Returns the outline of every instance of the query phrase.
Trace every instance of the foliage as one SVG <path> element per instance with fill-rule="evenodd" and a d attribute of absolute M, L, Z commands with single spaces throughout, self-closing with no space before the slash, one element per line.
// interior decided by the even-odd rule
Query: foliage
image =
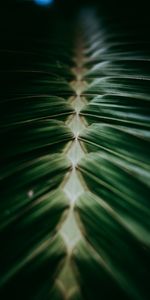
<path fill-rule="evenodd" d="M 3 37 L 2 58 L 2 96 L 0 106 L 1 158 L 0 185 L 1 191 L 0 214 L 0 238 L 1 242 L 0 257 L 0 296 L 5 300 L 11 297 L 15 299 L 52 300 L 65 299 L 66 293 L 60 274 L 68 259 L 68 249 L 60 232 L 71 208 L 81 235 L 69 258 L 75 282 L 75 289 L 71 286 L 68 296 L 70 300 L 93 300 L 113 298 L 127 300 L 149 300 L 150 240 L 149 236 L 150 224 L 149 195 L 149 161 L 150 137 L 149 133 L 150 59 L 150 49 L 147 34 L 141 35 L 132 24 L 125 27 L 115 19 L 104 19 L 85 12 L 79 25 L 72 19 L 69 24 L 55 16 L 50 19 L 43 11 L 43 19 L 47 29 L 37 35 L 36 31 L 28 26 L 25 30 L 28 37 L 20 34 L 23 27 L 14 30 L 14 38 L 18 42 L 10 43 L 11 30 Z M 79 96 L 84 105 L 78 113 L 71 101 L 77 97 L 73 82 L 77 80 L 73 67 L 77 67 L 74 59 L 75 53 L 75 28 L 78 28 L 77 34 L 84 46 L 81 56 L 81 80 L 84 84 L 84 89 Z M 78 175 L 78 179 L 84 190 L 72 207 L 66 194 L 63 189 L 64 184 L 70 177 L 73 170 Z M 69 149 L 77 140 L 84 153 L 75 168 L 67 155 Z M 77 116 L 85 128 L 76 137 L 67 120 Z M 72 275 L 65 273 L 66 281 Z M 39 16 L 34 16 L 37 23 Z M 24 47 L 23 38 L 27 41 Z"/>

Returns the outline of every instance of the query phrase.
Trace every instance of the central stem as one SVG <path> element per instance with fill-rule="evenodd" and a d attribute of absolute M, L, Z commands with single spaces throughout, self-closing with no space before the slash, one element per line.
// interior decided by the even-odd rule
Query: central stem
<path fill-rule="evenodd" d="M 70 98 L 69 101 L 73 108 L 75 113 L 70 119 L 70 116 L 66 122 L 67 126 L 71 129 L 74 135 L 74 140 L 71 145 L 66 154 L 72 164 L 72 170 L 68 177 L 68 178 L 64 185 L 63 190 L 66 194 L 70 202 L 70 212 L 66 221 L 61 229 L 61 233 L 67 244 L 67 247 L 70 252 L 75 245 L 77 243 L 81 236 L 79 229 L 76 223 L 73 211 L 74 204 L 77 199 L 84 191 L 84 187 L 78 176 L 76 168 L 78 161 L 84 156 L 84 152 L 82 148 L 78 139 L 79 134 L 85 127 L 85 125 L 79 114 L 81 109 L 82 109 L 86 102 L 84 98 L 81 95 L 84 89 L 86 84 L 83 80 L 84 70 L 83 66 L 84 60 L 83 50 L 84 51 L 83 45 L 80 38 L 77 44 L 77 47 L 75 53 L 75 60 L 76 66 L 72 70 L 75 76 L 75 80 L 70 83 L 75 92 L 75 96 Z"/>
<path fill-rule="evenodd" d="M 62 186 L 63 191 L 65 192 L 70 202 L 70 210 L 67 218 L 62 227 L 60 231 L 63 238 L 67 246 L 68 256 L 64 269 L 63 269 L 59 278 L 64 287 L 65 291 L 67 291 L 66 296 L 66 300 L 75 290 L 78 291 L 78 286 L 74 277 L 71 266 L 70 261 L 70 256 L 73 249 L 78 242 L 81 238 L 81 233 L 75 219 L 74 212 L 74 206 L 75 202 L 80 195 L 86 191 L 82 182 L 78 176 L 76 167 L 79 161 L 85 154 L 80 144 L 78 137 L 80 133 L 86 126 L 83 119 L 80 116 L 80 111 L 86 103 L 86 101 L 82 95 L 82 93 L 86 85 L 83 79 L 84 74 L 84 70 L 83 66 L 84 62 L 84 51 L 83 44 L 81 39 L 77 40 L 77 45 L 75 53 L 75 67 L 71 70 L 75 76 L 75 80 L 70 83 L 71 86 L 75 92 L 75 96 L 68 99 L 73 108 L 75 113 L 67 119 L 66 124 L 72 131 L 74 135 L 74 139 L 66 153 L 66 155 L 70 160 L 72 165 L 72 169 Z"/>

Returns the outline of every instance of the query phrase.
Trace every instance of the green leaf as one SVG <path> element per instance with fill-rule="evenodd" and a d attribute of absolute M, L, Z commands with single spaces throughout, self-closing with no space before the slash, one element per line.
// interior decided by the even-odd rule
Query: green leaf
<path fill-rule="evenodd" d="M 140 240 L 149 245 L 150 216 L 149 211 L 149 190 L 148 186 L 144 183 L 144 175 L 146 179 L 149 173 L 143 169 L 136 168 L 136 166 L 129 163 L 123 160 L 118 159 L 116 156 L 103 152 L 95 153 L 91 153 L 81 160 L 78 169 L 81 173 L 85 181 L 88 188 L 102 199 L 112 208 L 114 209 L 121 219 L 127 228 Z M 141 176 L 143 177 L 141 181 Z"/>
<path fill-rule="evenodd" d="M 97 290 L 100 288 L 103 297 L 108 297 L 109 293 L 113 293 L 113 296 L 120 292 L 120 288 L 133 299 L 148 299 L 149 279 L 148 281 L 149 267 L 147 264 L 148 252 L 148 248 L 143 246 L 128 229 L 128 225 L 121 217 L 121 213 L 117 215 L 117 210 L 113 210 L 108 201 L 106 202 L 92 194 L 86 193 L 80 197 L 76 205 L 76 210 L 81 220 L 81 227 L 88 242 L 92 244 L 96 251 L 92 256 L 92 252 L 86 252 L 87 247 L 80 246 L 75 252 L 75 260 L 78 268 L 81 273 L 79 275 L 84 284 L 84 279 L 85 280 L 87 288 L 91 277 L 92 282 L 91 285 L 95 285 Z M 96 293 L 95 287 L 91 287 L 93 290 L 95 297 Z M 123 295 L 120 295 L 121 299 L 128 297 Z M 80 251 L 77 257 L 76 251 Z M 113 284 L 113 279 L 117 283 Z M 94 274 L 93 280 L 91 274 Z M 143 275 L 145 279 L 143 284 Z M 89 293 L 88 299 L 91 299 Z M 82 277 L 82 272 L 83 274 L 83 280 Z"/>
<path fill-rule="evenodd" d="M 64 246 L 61 239 L 57 236 L 54 240 L 49 234 L 44 238 L 36 242 L 32 248 L 28 249 L 21 258 L 18 256 L 16 263 L 14 260 L 12 266 L 8 264 L 6 268 L 5 263 L 3 267 L 3 261 L 1 264 L 4 269 L 6 269 L 1 282 L 2 287 L 0 293 L 1 297 L 7 299 L 12 296 L 12 295 L 18 299 L 22 296 L 22 299 L 47 299 L 50 294 L 50 290 L 52 286 L 57 273 L 60 269 L 63 260 L 65 256 Z"/>
<path fill-rule="evenodd" d="M 89 152 L 96 152 L 102 150 L 111 153 L 115 155 L 119 158 L 124 160 L 128 160 L 130 162 L 140 166 L 144 169 L 146 169 L 149 162 L 149 157 L 150 153 L 149 148 L 149 141 L 150 139 L 149 132 L 145 130 L 139 130 L 132 128 L 127 128 L 123 126 L 115 126 L 103 123 L 99 124 L 100 123 L 94 123 L 82 132 L 79 137 L 83 144 Z"/>
<path fill-rule="evenodd" d="M 150 122 L 149 114 L 149 110 L 150 110 L 148 101 L 149 93 L 147 98 L 144 92 L 144 97 L 139 93 L 137 91 L 137 87 L 132 87 L 137 94 L 133 95 L 129 88 L 127 88 L 130 93 L 122 93 L 119 91 L 119 87 L 117 87 L 118 93 L 109 91 L 105 91 L 103 95 L 103 91 L 99 91 L 98 88 L 96 89 L 97 93 L 102 94 L 102 96 L 97 96 L 81 111 L 81 115 L 85 116 L 90 122 L 103 122 L 108 123 L 112 125 L 114 124 L 122 126 L 145 129 L 149 130 L 149 120 Z M 104 85 L 106 88 L 107 82 L 102 82 L 98 84 L 100 87 Z M 114 86 L 110 83 L 108 83 L 109 87 Z M 140 91 L 142 90 L 137 83 L 137 85 Z M 120 79 L 119 82 L 120 85 Z M 136 98 L 139 97 L 139 99 Z"/>
<path fill-rule="evenodd" d="M 150 136 L 149 132 L 150 98 L 150 45 L 147 27 L 140 23 L 142 18 L 121 19 L 118 13 L 116 19 L 111 11 L 111 16 L 101 17 L 102 7 L 94 14 L 92 10 L 85 10 L 78 20 L 75 13 L 77 5 L 73 8 L 74 14 L 64 14 L 63 9 L 55 9 L 55 5 L 45 9 L 40 9 L 27 1 L 21 1 L 7 10 L 7 14 L 3 21 L 0 53 L 1 65 L 0 133 L 1 137 L 0 151 L 1 155 L 0 188 L 1 193 L 0 210 L 0 295 L 2 299 L 28 300 L 108 300 L 113 298 L 123 300 L 149 300 L 150 239 L 149 172 Z"/>

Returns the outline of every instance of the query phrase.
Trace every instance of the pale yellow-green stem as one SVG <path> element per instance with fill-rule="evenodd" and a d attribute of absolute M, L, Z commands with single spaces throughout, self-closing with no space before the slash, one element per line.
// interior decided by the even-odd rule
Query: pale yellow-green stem
<path fill-rule="evenodd" d="M 74 135 L 74 140 L 66 151 L 65 153 L 72 165 L 72 169 L 65 179 L 62 185 L 62 190 L 65 192 L 70 203 L 70 209 L 67 218 L 64 223 L 60 231 L 66 245 L 68 255 L 66 260 L 65 265 L 59 277 L 58 281 L 60 286 L 63 286 L 64 292 L 66 299 L 74 292 L 77 291 L 78 293 L 78 286 L 74 277 L 73 271 L 71 267 L 70 260 L 70 256 L 73 249 L 81 238 L 81 234 L 73 212 L 75 202 L 80 195 L 86 191 L 84 185 L 78 176 L 76 167 L 79 161 L 85 154 L 79 142 L 78 137 L 80 133 L 86 126 L 84 119 L 80 117 L 79 113 L 86 103 L 86 99 L 81 95 L 87 84 L 83 79 L 85 70 L 83 66 L 84 62 L 84 47 L 80 38 L 77 42 L 77 46 L 75 52 L 75 56 L 74 60 L 75 62 L 75 66 L 72 70 L 75 77 L 75 80 L 69 83 L 75 92 L 75 96 L 70 97 L 68 100 L 74 110 L 74 114 L 67 119 L 66 124 L 71 130 Z"/>

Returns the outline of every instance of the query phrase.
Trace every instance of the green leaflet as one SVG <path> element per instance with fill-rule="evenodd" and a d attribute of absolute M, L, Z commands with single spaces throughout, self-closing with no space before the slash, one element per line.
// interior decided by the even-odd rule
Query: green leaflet
<path fill-rule="evenodd" d="M 113 294 L 117 299 L 121 297 L 127 299 L 129 294 L 129 299 L 148 299 L 149 279 L 149 271 L 148 248 L 143 248 L 141 243 L 138 242 L 121 220 L 121 214 L 118 215 L 108 204 L 93 194 L 87 193 L 81 196 L 77 202 L 76 206 L 76 210 L 81 220 L 81 227 L 87 239 L 97 251 L 93 254 L 86 250 L 89 246 L 81 245 L 75 251 L 75 260 L 80 273 L 79 274 L 84 289 L 90 285 L 92 285 L 94 296 L 96 299 L 98 290 L 100 289 L 99 295 L 101 295 L 102 299 L 109 298 L 109 295 Z M 93 299 L 89 289 L 87 299 Z M 120 287 L 122 290 L 122 294 L 120 294 Z M 143 283 L 143 275 L 145 279 Z M 83 280 L 82 277 L 82 272 L 83 274 Z"/>
<path fill-rule="evenodd" d="M 65 256 L 64 246 L 62 240 L 58 236 L 54 239 L 48 234 L 45 238 L 36 241 L 36 243 L 21 256 L 23 257 L 18 257 L 16 263 L 14 260 L 11 268 L 10 264 L 7 266 L 8 270 L 3 275 L 1 284 L 3 284 L 0 293 L 1 297 L 7 299 L 13 295 L 18 299 L 22 296 L 22 299 L 33 299 L 37 300 L 42 298 L 43 299 L 48 299 L 50 295 L 51 287 L 53 287 L 53 282 L 56 275 L 61 266 L 63 260 Z M 2 265 L 5 270 L 6 266 L 2 264 Z"/>
<path fill-rule="evenodd" d="M 148 299 L 148 297 L 143 298 L 140 294 L 140 288 L 135 289 L 137 288 L 129 282 L 129 278 L 124 278 L 124 272 L 119 273 L 111 264 L 112 260 L 102 256 L 100 250 L 100 248 L 96 248 L 95 252 L 87 242 L 82 242 L 75 249 L 73 254 L 73 258 L 74 270 L 78 279 L 78 281 L 81 287 L 81 291 L 84 299 L 88 300 L 97 299 L 109 299 L 114 296 L 117 299 L 131 300 L 132 299 Z M 108 248 L 109 246 L 109 253 L 113 251 L 113 243 L 109 243 Z M 122 249 L 121 254 L 117 252 L 115 256 L 122 257 Z M 90 229 L 89 228 L 86 222 L 86 228 Z M 92 237 L 94 232 L 96 231 L 92 230 Z M 89 219 L 93 217 L 92 213 Z M 93 219 L 98 223 L 98 220 Z M 147 291 L 144 291 L 145 296 Z M 125 252 L 124 249 L 123 256 Z M 137 260 L 137 265 L 139 262 Z M 101 227 L 101 221 L 100 224 Z"/>
<path fill-rule="evenodd" d="M 140 169 L 136 170 L 136 166 L 132 165 L 129 163 L 121 160 L 114 156 L 104 152 L 100 152 L 96 154 L 94 153 L 89 154 L 83 159 L 81 161 L 78 166 L 78 169 L 81 173 L 87 185 L 90 190 L 101 198 L 116 211 L 124 223 L 133 234 L 139 239 L 148 245 L 149 245 L 150 216 L 149 211 L 149 189 L 147 185 L 140 179 Z M 141 169 L 142 175 L 144 178 L 144 171 L 145 170 Z M 148 175 L 146 173 L 145 177 Z"/>
<path fill-rule="evenodd" d="M 19 209 L 21 213 L 24 205 L 30 205 L 31 201 L 40 197 L 49 191 L 53 189 L 58 187 L 62 181 L 63 181 L 64 177 L 71 167 L 70 162 L 66 160 L 63 155 L 54 154 L 35 159 L 28 162 L 21 162 L 17 165 L 9 166 L 9 169 L 5 175 L 2 179 L 0 183 L 1 189 L 1 204 L 0 202 L 1 210 L 1 214 L 2 222 L 7 223 L 7 218 L 15 217 L 14 214 L 18 214 Z"/>
<path fill-rule="evenodd" d="M 66 126 L 61 122 L 56 121 L 42 120 L 43 121 L 30 122 L 24 123 L 26 124 L 21 124 L 3 129 L 2 133 L 1 135 L 3 139 L 3 143 L 1 145 L 1 156 L 2 160 L 13 159 L 17 154 L 19 159 L 19 157 L 23 157 L 29 160 L 35 156 L 40 156 L 44 154 L 54 153 L 57 150 L 58 153 L 62 151 L 67 142 L 71 141 L 74 137 L 72 133 L 67 126 Z M 14 145 L 13 142 L 15 139 L 16 143 Z M 11 146 L 11 151 L 9 150 Z M 28 156 L 30 153 L 30 157 Z M 7 140 L 6 138 L 7 135 Z"/>
<path fill-rule="evenodd" d="M 7 255 L 7 261 L 3 262 L 1 261 L 2 268 L 1 269 L 1 275 L 5 278 L 5 273 L 9 273 L 9 269 L 13 269 L 16 264 L 21 264 L 24 259 L 32 249 L 36 249 L 36 245 L 42 242 L 43 238 L 49 238 L 56 228 L 60 219 L 68 207 L 68 203 L 65 196 L 62 192 L 58 191 L 54 191 L 36 199 L 31 199 L 27 206 L 27 202 L 19 211 L 19 208 L 12 212 L 11 210 L 5 214 L 5 221 L 7 215 L 7 223 L 1 227 L 0 235 L 2 244 L 1 247 L 1 258 Z M 9 254 L 11 248 L 11 256 Z"/>
<path fill-rule="evenodd" d="M 2 117 L 0 121 L 1 122 L 1 126 L 10 126 L 12 127 L 13 125 L 32 122 L 36 120 L 49 119 L 54 119 L 65 120 L 72 112 L 73 114 L 73 110 L 71 107 L 67 102 L 65 99 L 54 96 L 42 95 L 44 96 L 28 96 L 16 99 L 12 99 L 8 101 L 4 101 L 4 103 L 2 103 L 1 108 Z M 9 111 L 8 108 L 8 104 L 9 106 Z"/>
<path fill-rule="evenodd" d="M 149 79 L 149 68 L 150 62 L 147 60 L 136 60 L 118 59 L 117 61 L 117 54 L 116 57 L 112 60 L 108 60 L 100 62 L 96 64 L 91 63 L 91 67 L 87 72 L 85 75 L 87 79 L 91 78 L 90 79 L 101 76 L 107 76 L 108 74 L 112 76 L 116 76 L 116 74 L 119 78 L 121 74 L 122 78 L 124 76 L 128 77 L 131 76 L 134 78 Z M 124 46 L 126 45 L 121 45 Z"/>
<path fill-rule="evenodd" d="M 66 36 L 66 25 L 61 21 L 59 25 L 55 22 L 55 28 L 51 28 L 51 18 L 47 17 L 49 21 L 48 31 L 42 31 L 39 37 L 34 30 L 34 17 L 31 28 L 27 30 L 29 19 L 27 16 L 25 30 L 26 34 L 22 33 L 23 23 L 14 29 L 13 40 L 9 31 L 7 38 L 3 39 L 1 51 L 1 88 L 0 111 L 1 156 L 0 187 L 1 191 L 0 212 L 0 240 L 1 244 L 0 255 L 0 298 L 5 299 L 13 298 L 18 299 L 46 300 L 50 299 L 57 300 L 64 299 L 64 291 L 60 284 L 56 282 L 65 262 L 67 252 L 65 244 L 58 232 L 68 214 L 69 202 L 61 186 L 72 169 L 72 165 L 65 153 L 69 145 L 74 139 L 74 135 L 65 123 L 66 119 L 73 114 L 74 110 L 67 100 L 74 92 L 69 83 L 74 77 L 71 70 L 73 63 L 72 40 L 72 28 L 67 29 L 68 36 Z M 22 9 L 15 8 L 21 15 Z M 62 41 L 64 33 L 66 37 Z M 38 19 L 36 24 L 40 24 Z"/>
<path fill-rule="evenodd" d="M 150 150 L 149 149 L 149 136 L 147 136 L 147 131 L 142 130 L 142 131 L 131 128 L 130 131 L 126 130 L 126 127 L 120 126 L 114 126 L 107 124 L 102 123 L 102 124 L 95 123 L 90 126 L 80 134 L 80 139 L 85 147 L 87 148 L 88 152 L 95 152 L 103 150 L 112 153 L 121 159 L 130 161 L 131 162 L 142 167 L 143 169 L 147 169 L 149 161 Z"/>
<path fill-rule="evenodd" d="M 87 300 L 95 299 L 99 297 L 101 297 L 101 299 L 108 299 L 113 295 L 117 298 L 126 299 L 130 299 L 124 291 L 118 286 L 117 285 L 111 273 L 111 271 L 103 259 L 94 252 L 87 243 L 83 242 L 76 247 L 76 248 L 74 252 L 73 259 L 73 261 L 75 265 L 75 271 L 77 275 L 79 282 L 81 286 L 81 290 L 83 295 L 83 298 Z"/>
<path fill-rule="evenodd" d="M 83 25 L 88 27 L 86 34 L 86 53 L 84 78 L 89 83 L 83 93 L 88 102 L 80 112 L 80 116 L 85 120 L 87 127 L 80 133 L 79 138 L 81 144 L 86 153 L 77 166 L 77 170 L 86 192 L 81 195 L 75 205 L 76 218 L 82 233 L 86 240 L 79 243 L 73 251 L 73 263 L 78 281 L 81 287 L 83 298 L 87 300 L 100 299 L 149 299 L 149 268 L 150 264 L 149 253 L 150 242 L 149 183 L 149 172 L 150 168 L 149 159 L 149 136 L 150 112 L 149 97 L 150 93 L 149 78 L 150 71 L 149 58 L 149 42 L 139 37 L 135 30 L 128 32 L 121 32 L 118 24 L 111 22 L 111 26 L 107 28 L 91 22 L 87 18 Z"/>
<path fill-rule="evenodd" d="M 149 104 L 147 101 L 149 97 L 149 93 L 147 98 L 147 100 L 144 93 L 144 98 L 140 102 L 137 98 L 138 95 L 141 100 L 142 96 L 141 94 L 132 94 L 132 92 L 128 94 L 120 92 L 118 87 L 118 95 L 115 90 L 114 93 L 110 91 L 105 91 L 105 95 L 99 96 L 95 98 L 81 111 L 81 115 L 85 116 L 91 123 L 96 122 L 103 122 L 111 124 L 115 124 L 128 127 L 132 127 L 144 129 L 149 129 L 149 109 L 150 111 Z M 134 91 L 138 91 L 136 87 L 132 87 Z M 103 94 L 103 92 L 97 90 L 97 93 Z M 110 82 L 108 86 L 112 86 Z M 104 88 L 107 84 L 104 83 Z M 100 87 L 102 86 L 100 83 Z M 139 86 L 138 87 L 141 90 Z"/>

